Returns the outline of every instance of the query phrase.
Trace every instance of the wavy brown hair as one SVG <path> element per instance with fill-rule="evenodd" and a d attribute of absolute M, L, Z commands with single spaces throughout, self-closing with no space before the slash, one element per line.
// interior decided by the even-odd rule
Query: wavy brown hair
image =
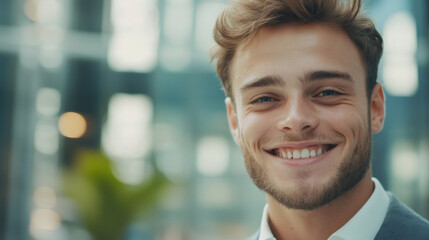
<path fill-rule="evenodd" d="M 277 26 L 290 23 L 298 23 L 302 24 L 317 23 L 334 25 L 339 27 L 347 34 L 357 47 L 365 63 L 367 78 L 367 82 L 366 86 L 368 99 L 371 95 L 371 91 L 376 83 L 379 61 L 382 54 L 383 44 L 382 38 L 376 29 L 372 20 L 361 12 L 361 0 L 354 0 L 346 2 L 339 0 L 232 0 L 230 4 L 218 17 L 214 30 L 214 38 L 217 44 L 212 50 L 211 54 L 212 60 L 217 60 L 216 65 L 216 70 L 221 80 L 226 96 L 233 98 L 230 80 L 230 68 L 232 60 L 238 47 L 242 44 L 249 40 L 260 30 L 265 27 Z"/>

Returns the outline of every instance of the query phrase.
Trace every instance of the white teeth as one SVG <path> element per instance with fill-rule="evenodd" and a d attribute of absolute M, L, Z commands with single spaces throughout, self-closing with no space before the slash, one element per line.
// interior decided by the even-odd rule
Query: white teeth
<path fill-rule="evenodd" d="M 287 158 L 287 153 L 283 151 L 279 151 L 277 155 L 278 156 L 282 158 Z"/>
<path fill-rule="evenodd" d="M 310 156 L 309 150 L 307 149 L 303 149 L 301 152 L 301 158 L 309 158 Z"/>
<path fill-rule="evenodd" d="M 293 159 L 310 158 L 318 156 L 323 154 L 328 151 L 327 150 L 321 147 L 316 150 L 317 149 L 312 149 L 310 150 L 306 148 L 305 148 L 301 150 L 294 150 L 278 149 L 277 154 L 277 156 L 286 159 Z"/>
<path fill-rule="evenodd" d="M 298 150 L 294 150 L 293 153 L 293 159 L 300 159 L 301 157 L 301 155 L 299 151 Z"/>

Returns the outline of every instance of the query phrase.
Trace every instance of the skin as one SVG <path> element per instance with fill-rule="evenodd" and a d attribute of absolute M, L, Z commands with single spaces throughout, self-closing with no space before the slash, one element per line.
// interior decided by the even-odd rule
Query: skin
<path fill-rule="evenodd" d="M 326 239 L 348 221 L 362 207 L 372 194 L 374 188 L 369 167 L 370 149 L 370 134 L 382 130 L 384 119 L 384 94 L 380 83 L 375 86 L 369 99 L 366 93 L 366 71 L 359 51 L 347 35 L 338 27 L 319 24 L 310 24 L 305 25 L 289 24 L 278 27 L 261 29 L 249 42 L 240 45 L 234 57 L 231 68 L 231 82 L 234 102 L 229 98 L 225 99 L 231 134 L 242 150 L 248 171 L 256 185 L 267 192 L 268 214 L 270 228 L 277 239 Z M 314 158 L 289 160 L 276 156 L 275 152 L 282 148 L 289 149 L 318 148 L 325 147 L 327 152 Z M 346 176 L 340 176 L 346 170 Z"/>

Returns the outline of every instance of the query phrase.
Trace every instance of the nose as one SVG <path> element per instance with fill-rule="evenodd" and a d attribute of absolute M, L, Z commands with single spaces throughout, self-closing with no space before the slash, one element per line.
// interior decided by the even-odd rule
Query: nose
<path fill-rule="evenodd" d="M 280 118 L 277 123 L 277 127 L 282 131 L 298 134 L 303 132 L 307 132 L 311 130 L 316 128 L 319 122 L 316 111 L 309 100 L 302 96 L 290 96 L 287 101 L 286 105 L 281 110 Z"/>

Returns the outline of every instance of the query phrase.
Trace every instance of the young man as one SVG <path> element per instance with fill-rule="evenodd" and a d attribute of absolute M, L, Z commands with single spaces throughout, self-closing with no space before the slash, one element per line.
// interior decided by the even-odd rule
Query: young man
<path fill-rule="evenodd" d="M 232 136 L 242 150 L 248 172 L 254 183 L 268 195 L 259 231 L 249 239 L 262 240 L 279 239 L 429 239 L 429 223 L 397 200 L 391 193 L 387 193 L 376 179 L 372 178 L 370 165 L 371 135 L 382 130 L 385 114 L 384 92 L 381 85 L 376 82 L 378 63 L 382 53 L 382 39 L 371 20 L 360 12 L 361 4 L 358 0 L 346 3 L 334 0 L 235 0 L 219 17 L 214 30 L 214 35 L 217 45 L 212 54 L 213 59 L 217 59 L 217 70 L 227 96 L 226 104 L 229 123 Z"/>

